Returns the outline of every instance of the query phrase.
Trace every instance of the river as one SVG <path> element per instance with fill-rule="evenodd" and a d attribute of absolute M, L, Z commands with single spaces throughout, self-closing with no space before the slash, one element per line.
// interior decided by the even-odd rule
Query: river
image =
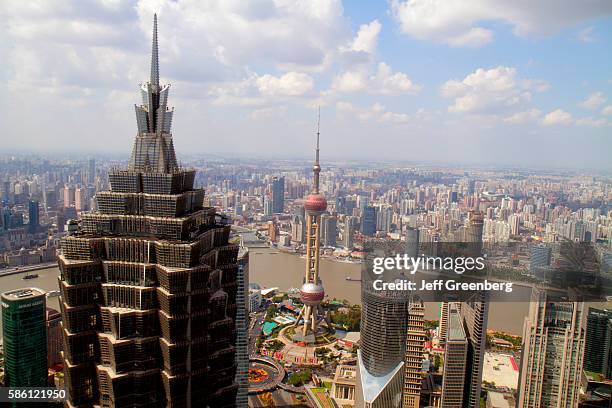
<path fill-rule="evenodd" d="M 257 283 L 264 287 L 277 287 L 281 290 L 301 287 L 305 269 L 305 259 L 295 255 L 268 248 L 252 248 L 250 252 L 249 279 L 250 283 Z M 347 281 L 346 277 L 360 279 L 360 265 L 335 261 L 327 259 L 321 259 L 320 272 L 327 295 L 331 298 L 345 299 L 352 303 L 360 303 L 360 281 Z M 528 302 L 496 302 L 491 303 L 488 322 L 488 328 L 521 335 L 523 321 L 528 312 Z M 58 289 L 57 277 L 59 272 L 57 267 L 37 270 L 38 278 L 27 280 L 21 279 L 27 272 L 0 277 L 0 292 L 29 286 L 36 287 L 49 291 Z M 439 315 L 439 303 L 425 303 L 426 319 L 437 320 Z M 59 310 L 58 297 L 48 299 L 48 306 Z"/>

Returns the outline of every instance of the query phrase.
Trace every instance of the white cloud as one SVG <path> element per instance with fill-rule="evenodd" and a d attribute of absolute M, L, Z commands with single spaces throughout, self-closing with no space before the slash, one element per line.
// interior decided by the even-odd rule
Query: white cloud
<path fill-rule="evenodd" d="M 607 99 L 602 92 L 593 92 L 579 104 L 584 108 L 593 110 L 597 109 L 605 103 Z"/>
<path fill-rule="evenodd" d="M 441 86 L 441 95 L 447 98 L 453 98 L 453 104 L 448 107 L 448 111 L 454 113 L 489 114 L 516 108 L 531 100 L 532 91 L 541 92 L 547 88 L 542 81 L 523 79 L 518 77 L 516 68 L 500 66 L 490 69 L 478 69 L 461 80 L 449 80 Z"/>
<path fill-rule="evenodd" d="M 521 36 L 540 35 L 548 35 L 581 22 L 612 13 L 612 2 L 603 0 L 587 2 L 578 2 L 571 0 L 510 1 L 501 0 L 391 0 L 391 11 L 403 32 L 417 39 L 434 41 L 456 46 L 482 46 L 493 40 L 493 33 L 479 24 L 496 20 L 511 25 L 515 34 Z"/>
<path fill-rule="evenodd" d="M 352 43 L 351 48 L 354 51 L 361 52 L 374 53 L 376 49 L 380 32 L 382 26 L 378 20 L 374 20 L 368 24 L 361 25 L 357 34 Z"/>
<path fill-rule="evenodd" d="M 542 120 L 542 124 L 546 126 L 563 125 L 570 125 L 573 121 L 571 114 L 561 109 L 557 109 L 552 111 L 545 115 Z"/>
<path fill-rule="evenodd" d="M 349 102 L 341 101 L 336 103 L 336 109 L 340 115 L 351 115 L 364 122 L 368 121 L 372 121 L 396 123 L 405 123 L 409 121 L 409 115 L 402 113 L 396 113 L 387 110 L 385 106 L 377 102 L 367 108 L 356 107 Z"/>
<path fill-rule="evenodd" d="M 264 96 L 301 96 L 311 91 L 314 86 L 314 79 L 307 74 L 295 72 L 290 72 L 278 77 L 267 74 L 257 78 L 256 83 L 259 90 Z"/>
<path fill-rule="evenodd" d="M 459 47 L 469 47 L 478 48 L 483 46 L 493 41 L 494 33 L 490 30 L 479 27 L 473 27 L 468 31 L 457 36 L 448 39 L 448 44 L 452 46 Z"/>
<path fill-rule="evenodd" d="M 607 105 L 602 111 L 602 113 L 603 115 L 612 116 L 612 105 Z"/>
<path fill-rule="evenodd" d="M 401 72 L 394 72 L 390 66 L 383 62 L 378 64 L 376 72 L 371 74 L 364 69 L 353 71 L 347 71 L 335 77 L 332 83 L 332 92 L 345 93 L 366 92 L 372 94 L 390 95 L 411 94 L 416 93 L 422 88 L 410 80 L 406 74 Z"/>
<path fill-rule="evenodd" d="M 602 127 L 607 125 L 608 123 L 606 119 L 604 118 L 599 118 L 588 117 L 584 118 L 581 118 L 576 120 L 576 125 L 580 126 L 595 127 Z"/>
<path fill-rule="evenodd" d="M 518 112 L 512 115 L 508 116 L 503 119 L 504 122 L 512 124 L 519 124 L 532 123 L 536 121 L 541 117 L 542 113 L 539 109 L 532 109 L 527 111 Z"/>

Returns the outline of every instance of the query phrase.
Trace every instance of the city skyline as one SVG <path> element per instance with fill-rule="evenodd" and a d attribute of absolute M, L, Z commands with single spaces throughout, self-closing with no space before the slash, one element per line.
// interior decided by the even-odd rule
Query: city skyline
<path fill-rule="evenodd" d="M 608 157 L 612 86 L 609 74 L 610 58 L 605 50 L 612 34 L 609 15 L 612 9 L 606 2 L 594 2 L 575 10 L 570 1 L 562 7 L 539 5 L 506 5 L 506 15 L 472 2 L 464 4 L 464 14 L 453 13 L 454 3 L 442 5 L 395 1 L 364 5 L 325 1 L 290 8 L 286 3 L 261 3 L 257 7 L 228 2 L 216 6 L 187 3 L 154 3 L 143 1 L 90 6 L 67 2 L 62 7 L 9 3 L 2 13 L 8 22 L 0 29 L 8 40 L 0 48 L 0 53 L 9 64 L 0 69 L 0 104 L 6 117 L 1 130 L 10 136 L 1 150 L 80 151 L 85 149 L 116 153 L 129 148 L 129 135 L 136 132 L 128 109 L 135 97 L 128 86 L 143 77 L 143 68 L 136 62 L 146 54 L 147 30 L 154 11 L 178 23 L 168 28 L 159 40 L 168 51 L 161 74 L 162 81 L 176 83 L 176 109 L 182 114 L 176 130 L 182 135 L 177 152 L 266 156 L 298 156 L 311 148 L 316 106 L 322 105 L 322 128 L 328 136 L 324 146 L 330 157 L 374 160 L 421 159 L 426 161 L 458 163 L 610 168 Z M 225 141 L 211 147 L 212 134 Z M 36 111 L 37 121 L 27 120 Z"/>

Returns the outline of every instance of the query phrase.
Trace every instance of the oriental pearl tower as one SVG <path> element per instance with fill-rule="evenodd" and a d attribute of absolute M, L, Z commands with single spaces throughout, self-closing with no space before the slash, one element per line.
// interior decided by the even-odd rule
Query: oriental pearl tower
<path fill-rule="evenodd" d="M 324 196 L 319 191 L 319 179 L 321 168 L 319 162 L 319 121 L 318 119 L 315 161 L 313 167 L 313 186 L 312 191 L 307 197 L 304 203 L 304 207 L 307 215 L 306 266 L 304 283 L 300 289 L 301 299 L 304 305 L 294 325 L 303 324 L 296 332 L 294 340 L 303 341 L 307 343 L 315 343 L 319 323 L 326 322 L 329 329 L 331 326 L 324 313 L 320 304 L 324 297 L 324 289 L 319 274 L 320 234 L 320 226 L 321 214 L 325 212 L 327 207 L 327 202 Z"/>

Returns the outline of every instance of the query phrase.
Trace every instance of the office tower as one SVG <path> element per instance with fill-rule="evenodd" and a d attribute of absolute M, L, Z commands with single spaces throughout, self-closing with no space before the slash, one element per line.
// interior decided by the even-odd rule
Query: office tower
<path fill-rule="evenodd" d="M 538 271 L 549 266 L 551 262 L 552 248 L 544 244 L 539 244 L 535 245 L 532 245 L 530 249 L 530 259 L 529 270 L 532 275 L 536 275 Z"/>
<path fill-rule="evenodd" d="M 340 197 L 336 197 L 335 204 L 335 211 L 339 214 L 347 214 L 346 209 L 346 197 L 342 196 L 338 196 Z"/>
<path fill-rule="evenodd" d="M 313 167 L 313 185 L 312 192 L 307 197 L 304 203 L 307 218 L 306 233 L 306 267 L 304 283 L 300 290 L 301 299 L 304 304 L 294 325 L 302 324 L 301 330 L 297 330 L 294 339 L 308 343 L 315 343 L 317 332 L 320 323 L 326 319 L 320 304 L 324 297 L 324 288 L 319 275 L 320 240 L 321 215 L 327 210 L 327 202 L 323 194 L 319 193 L 319 180 L 321 168 L 319 162 L 319 132 L 317 128 L 317 138 L 315 154 L 315 161 Z M 328 320 L 328 326 L 332 326 Z"/>
<path fill-rule="evenodd" d="M 45 318 L 46 301 L 45 292 L 36 288 L 25 288 L 4 292 L 0 297 L 2 304 L 2 319 L 5 377 L 5 387 L 47 387 L 47 344 Z"/>
<path fill-rule="evenodd" d="M 95 158 L 90 158 L 88 164 L 88 179 L 90 184 L 94 184 L 95 183 L 96 173 L 96 167 Z"/>
<path fill-rule="evenodd" d="M 343 246 L 348 249 L 351 249 L 353 246 L 354 224 L 354 218 L 352 217 L 346 217 L 343 232 Z"/>
<path fill-rule="evenodd" d="M 472 256 L 477 257 L 482 255 L 482 244 L 484 221 L 481 211 L 470 211 L 468 218 L 467 233 L 466 241 L 470 243 L 470 251 Z"/>
<path fill-rule="evenodd" d="M 47 363 L 48 367 L 51 367 L 62 362 L 61 353 L 63 346 L 63 340 L 61 322 L 61 314 L 57 310 L 47 307 L 46 310 L 45 315 L 47 338 Z"/>
<path fill-rule="evenodd" d="M 533 289 L 529 314 L 525 319 L 523 331 L 523 344 L 519 382 L 519 395 L 518 408 L 574 408 L 578 406 L 579 399 L 585 337 L 586 316 L 584 303 L 567 301 L 563 302 L 549 301 L 545 292 Z"/>
<path fill-rule="evenodd" d="M 376 234 L 376 230 L 377 212 L 376 207 L 368 206 L 364 208 L 363 207 L 363 211 L 361 219 L 361 233 L 368 236 L 373 236 Z"/>
<path fill-rule="evenodd" d="M 406 354 L 406 337 L 408 328 L 409 296 L 403 291 L 375 291 L 371 285 L 362 284 L 361 297 L 362 304 L 361 327 L 361 347 L 358 351 L 358 365 L 355 406 L 367 408 L 390 408 L 402 406 L 402 396 L 404 377 L 404 361 Z"/>
<path fill-rule="evenodd" d="M 486 292 L 476 292 L 466 301 L 459 303 L 459 313 L 461 317 L 468 343 L 465 383 L 464 402 L 466 407 L 473 408 L 479 408 L 481 387 L 486 341 L 486 334 L 488 315 L 488 304 Z"/>
<path fill-rule="evenodd" d="M 63 353 L 67 404 L 73 407 L 89 407 L 96 405 L 107 407 L 143 406 L 152 407 L 235 407 L 237 391 L 235 349 L 236 283 L 238 246 L 228 243 L 230 228 L 212 207 L 203 207 L 204 190 L 194 188 L 195 170 L 180 167 L 176 158 L 171 131 L 172 111 L 167 108 L 169 86 L 160 87 L 157 39 L 157 17 L 154 21 L 150 81 L 141 88 L 143 105 L 135 107 L 138 130 L 127 169 L 114 168 L 109 173 L 111 190 L 97 193 L 98 212 L 83 214 L 80 228 L 62 240 L 59 260 L 62 321 L 66 348 Z"/>
<path fill-rule="evenodd" d="M 426 337 L 424 326 L 424 305 L 422 301 L 417 300 L 410 303 L 410 307 L 408 317 L 408 327 L 406 339 L 406 346 L 404 378 L 403 401 L 402 408 L 419 408 L 420 404 L 420 397 L 422 382 L 422 376 L 423 354 Z"/>
<path fill-rule="evenodd" d="M 410 257 L 417 258 L 419 255 L 419 229 L 411 227 L 407 227 L 405 236 L 406 240 L 406 254 Z"/>
<path fill-rule="evenodd" d="M 39 202 L 32 200 L 29 201 L 28 210 L 29 219 L 28 230 L 30 233 L 36 233 L 38 230 L 40 225 L 40 221 Z"/>
<path fill-rule="evenodd" d="M 248 352 L 249 328 L 249 249 L 241 244 L 238 255 L 238 266 L 236 278 L 237 289 L 236 296 L 236 380 L 238 387 L 236 398 L 236 407 L 248 407 L 248 379 L 249 357 Z"/>
<path fill-rule="evenodd" d="M 456 302 L 449 305 L 448 316 L 448 322 L 443 373 L 443 377 L 441 403 L 440 408 L 448 408 L 471 407 L 465 399 L 466 377 L 467 373 L 468 347 L 467 335 Z"/>
<path fill-rule="evenodd" d="M 284 197 L 285 181 L 284 177 L 274 177 L 272 183 L 272 209 L 273 213 L 284 213 Z"/>
<path fill-rule="evenodd" d="M 600 309 L 589 307 L 587 319 L 584 359 L 584 370 L 590 372 L 602 374 L 607 378 L 611 378 L 610 373 L 610 361 L 612 358 L 612 310 Z"/>
<path fill-rule="evenodd" d="M 331 216 L 326 214 L 321 215 L 321 220 L 323 232 L 323 245 L 329 247 L 336 247 L 337 224 L 337 220 L 335 216 Z"/>

